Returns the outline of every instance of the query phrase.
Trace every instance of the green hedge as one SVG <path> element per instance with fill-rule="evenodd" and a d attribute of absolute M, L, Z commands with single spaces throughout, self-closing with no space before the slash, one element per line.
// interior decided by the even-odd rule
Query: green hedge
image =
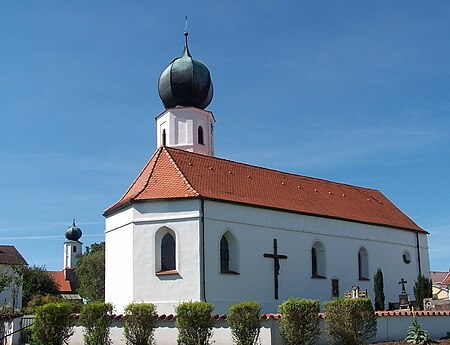
<path fill-rule="evenodd" d="M 320 322 L 319 318 L 320 306 L 320 302 L 316 300 L 289 298 L 280 305 L 278 310 L 281 315 L 280 324 L 280 333 L 285 345 L 312 345 L 318 342 L 320 335 Z"/>
<path fill-rule="evenodd" d="M 231 306 L 229 311 L 228 320 L 231 330 L 233 340 L 236 345 L 253 345 L 258 343 L 260 328 L 260 322 L 259 318 L 261 309 L 261 304 L 253 301 L 245 301 Z"/>
<path fill-rule="evenodd" d="M 337 298 L 324 303 L 325 313 L 326 331 L 328 339 L 331 344 L 354 345 L 362 344 L 375 336 L 377 331 L 377 319 L 370 300 L 367 298 L 355 299 Z"/>
<path fill-rule="evenodd" d="M 66 302 L 60 302 L 56 303 L 49 303 L 36 308 L 34 322 L 32 328 L 32 345 L 61 345 L 66 343 L 66 342 L 73 334 L 74 319 L 72 315 L 73 309 L 73 305 Z"/>
<path fill-rule="evenodd" d="M 127 345 L 150 345 L 154 344 L 154 332 L 156 325 L 156 308 L 154 304 L 146 303 L 132 303 L 127 305 L 124 311 L 125 318 L 124 319 L 124 333 Z"/>
<path fill-rule="evenodd" d="M 214 308 L 211 304 L 204 302 L 189 302 L 180 303 L 176 308 L 176 326 L 178 329 L 178 334 L 177 345 L 209 345 L 212 334 L 212 330 L 214 323 L 213 319 L 211 317 L 211 313 Z"/>
<path fill-rule="evenodd" d="M 110 333 L 110 326 L 112 322 L 111 315 L 113 311 L 113 307 L 111 303 L 97 302 L 91 302 L 81 307 L 80 320 L 85 328 L 84 339 L 84 345 L 106 345 L 111 344 Z"/>

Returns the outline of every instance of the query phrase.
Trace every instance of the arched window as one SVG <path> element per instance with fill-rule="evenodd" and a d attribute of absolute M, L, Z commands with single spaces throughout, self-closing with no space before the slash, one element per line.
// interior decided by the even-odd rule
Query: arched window
<path fill-rule="evenodd" d="M 204 137 L 203 130 L 202 126 L 199 126 L 198 129 L 198 143 L 202 145 L 204 145 Z"/>
<path fill-rule="evenodd" d="M 239 274 L 238 261 L 238 245 L 236 239 L 230 231 L 226 231 L 222 236 L 220 242 L 220 272 L 222 273 L 235 274 Z"/>
<path fill-rule="evenodd" d="M 220 244 L 220 256 L 221 272 L 224 272 L 229 271 L 229 247 L 228 242 L 225 236 L 222 236 Z"/>
<path fill-rule="evenodd" d="M 325 252 L 324 247 L 322 243 L 318 241 L 317 241 L 312 245 L 311 250 L 311 274 L 312 278 L 325 278 L 326 276 L 325 263 Z"/>
<path fill-rule="evenodd" d="M 163 237 L 161 241 L 161 271 L 167 271 L 174 270 L 176 269 L 175 250 L 175 240 L 171 233 L 166 233 Z"/>
<path fill-rule="evenodd" d="M 358 254 L 358 267 L 359 279 L 362 280 L 368 280 L 369 278 L 368 259 L 368 255 L 367 250 L 363 247 L 359 249 Z"/>
<path fill-rule="evenodd" d="M 166 146 L 166 131 L 167 130 L 163 129 L 162 134 L 162 145 L 165 146 Z"/>

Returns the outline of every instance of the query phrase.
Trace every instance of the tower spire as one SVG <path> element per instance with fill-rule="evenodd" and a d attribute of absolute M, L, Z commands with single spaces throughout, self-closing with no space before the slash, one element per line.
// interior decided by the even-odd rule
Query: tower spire
<path fill-rule="evenodd" d="M 189 36 L 188 29 L 188 18 L 189 17 L 185 16 L 185 23 L 184 32 L 185 40 L 185 44 L 183 52 L 183 56 L 186 56 L 191 57 L 188 46 L 188 34 Z"/>

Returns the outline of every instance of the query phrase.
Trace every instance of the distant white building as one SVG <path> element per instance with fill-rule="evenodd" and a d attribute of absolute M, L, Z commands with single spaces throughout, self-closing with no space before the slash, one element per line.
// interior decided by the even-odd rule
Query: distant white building
<path fill-rule="evenodd" d="M 0 306 L 7 304 L 17 309 L 22 308 L 22 277 L 19 270 L 16 269 L 22 266 L 29 265 L 14 246 L 4 245 L 0 245 L 0 275 L 4 278 L 10 279 L 8 283 L 0 293 Z"/>
<path fill-rule="evenodd" d="M 384 275 L 386 303 L 397 301 L 401 289 L 398 283 L 402 277 L 408 281 L 407 292 L 413 295 L 412 287 L 419 273 L 429 275 L 427 232 L 417 225 L 380 192 L 375 190 L 257 167 L 214 157 L 214 115 L 204 109 L 212 99 L 212 84 L 207 66 L 191 57 L 186 43 L 182 57 L 173 61 L 160 77 L 159 92 L 166 109 L 157 119 L 158 148 L 129 189 L 118 202 L 106 210 L 106 301 L 113 303 L 118 311 L 133 300 L 157 303 L 158 313 L 172 313 L 179 301 L 200 300 L 211 302 L 218 313 L 226 313 L 230 305 L 245 300 L 255 300 L 263 303 L 263 312 L 274 312 L 282 301 L 291 296 L 325 300 L 342 295 L 356 284 L 373 296 L 373 275 L 380 266 Z"/>

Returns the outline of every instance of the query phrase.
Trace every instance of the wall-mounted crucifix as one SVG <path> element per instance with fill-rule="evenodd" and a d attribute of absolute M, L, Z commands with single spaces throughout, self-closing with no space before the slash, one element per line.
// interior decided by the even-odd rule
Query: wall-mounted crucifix
<path fill-rule="evenodd" d="M 273 239 L 273 254 L 266 253 L 262 255 L 267 258 L 272 258 L 274 261 L 274 282 L 275 300 L 279 299 L 278 298 L 278 279 L 280 268 L 280 259 L 285 259 L 289 258 L 285 255 L 282 255 L 278 254 L 277 241 L 277 239 Z"/>

